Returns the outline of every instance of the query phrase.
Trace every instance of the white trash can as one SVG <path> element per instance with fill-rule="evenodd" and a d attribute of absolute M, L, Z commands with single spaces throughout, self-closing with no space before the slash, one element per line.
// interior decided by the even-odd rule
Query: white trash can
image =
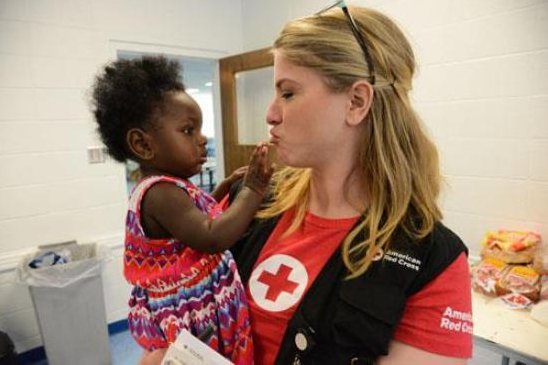
<path fill-rule="evenodd" d="M 17 270 L 19 281 L 28 285 L 33 302 L 49 365 L 111 365 L 111 359 L 104 297 L 101 277 L 102 265 L 107 255 L 104 251 L 98 252 L 97 244 L 77 244 L 73 241 L 56 245 L 40 246 L 38 252 L 25 258 Z M 60 263 L 31 269 L 30 264 L 34 265 L 39 257 L 53 257 L 52 252 L 57 258 L 62 258 Z"/>

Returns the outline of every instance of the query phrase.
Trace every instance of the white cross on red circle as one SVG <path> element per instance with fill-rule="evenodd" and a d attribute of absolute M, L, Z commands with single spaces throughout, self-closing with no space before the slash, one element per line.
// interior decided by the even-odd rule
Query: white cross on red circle
<path fill-rule="evenodd" d="M 301 262 L 289 255 L 278 254 L 270 257 L 259 264 L 253 271 L 249 281 L 249 287 L 250 293 L 256 304 L 266 310 L 275 312 L 282 311 L 289 308 L 300 300 L 308 283 L 308 275 L 304 266 Z"/>

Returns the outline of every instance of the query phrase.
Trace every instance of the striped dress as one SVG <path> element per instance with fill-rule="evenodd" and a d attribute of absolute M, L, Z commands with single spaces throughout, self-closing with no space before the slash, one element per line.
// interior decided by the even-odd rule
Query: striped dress
<path fill-rule="evenodd" d="M 158 182 L 166 182 L 175 184 L 194 201 L 197 207 L 212 219 L 221 213 L 213 198 L 186 180 L 165 176 L 152 176 L 144 179 L 135 187 L 130 197 L 126 225 L 124 263 L 124 276 L 133 287 L 129 303 L 130 308 L 128 318 L 130 332 L 140 346 L 148 350 L 165 348 L 175 341 L 181 329 L 186 329 L 196 336 L 211 334 L 205 341 L 212 348 L 236 364 L 253 364 L 253 351 L 249 313 L 244 289 L 230 251 L 216 254 L 210 254 L 194 250 L 176 239 L 150 239 L 145 235 L 141 222 L 141 202 L 148 189 Z"/>

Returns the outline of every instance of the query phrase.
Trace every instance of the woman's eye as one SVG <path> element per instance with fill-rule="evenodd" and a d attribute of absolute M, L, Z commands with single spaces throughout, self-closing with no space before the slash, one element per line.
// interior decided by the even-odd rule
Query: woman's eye
<path fill-rule="evenodd" d="M 281 93 L 281 97 L 284 99 L 289 99 L 294 96 L 293 92 L 287 91 Z"/>

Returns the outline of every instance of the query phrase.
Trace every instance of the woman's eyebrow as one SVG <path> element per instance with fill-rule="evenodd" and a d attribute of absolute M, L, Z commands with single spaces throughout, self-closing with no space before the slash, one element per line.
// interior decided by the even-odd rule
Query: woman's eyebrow
<path fill-rule="evenodd" d="M 285 78 L 281 79 L 276 82 L 276 88 L 279 89 L 283 86 L 284 83 L 288 83 L 297 85 L 299 84 L 295 81 L 291 79 Z"/>

